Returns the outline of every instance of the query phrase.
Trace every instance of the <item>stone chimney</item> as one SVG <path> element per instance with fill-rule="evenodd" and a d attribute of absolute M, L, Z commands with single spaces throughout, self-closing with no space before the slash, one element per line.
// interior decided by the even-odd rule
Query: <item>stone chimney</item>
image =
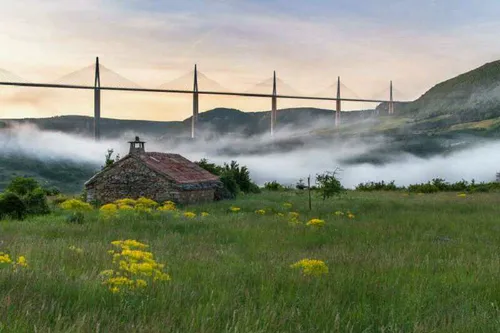
<path fill-rule="evenodd" d="M 135 138 L 135 141 L 130 141 L 129 140 L 130 146 L 129 154 L 138 154 L 136 155 L 144 154 L 145 152 L 145 147 L 144 149 L 145 143 L 144 141 L 140 141 L 140 139 L 137 135 Z"/>

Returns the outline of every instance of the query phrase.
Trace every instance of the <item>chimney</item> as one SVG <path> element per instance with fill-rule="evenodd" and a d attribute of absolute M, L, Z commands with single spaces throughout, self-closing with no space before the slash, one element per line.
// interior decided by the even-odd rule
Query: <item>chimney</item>
<path fill-rule="evenodd" d="M 140 141 L 140 139 L 137 135 L 135 138 L 135 141 L 129 141 L 130 145 L 129 155 L 130 154 L 136 154 L 138 155 L 143 154 L 145 153 L 145 149 L 144 147 L 145 143 L 144 141 Z"/>

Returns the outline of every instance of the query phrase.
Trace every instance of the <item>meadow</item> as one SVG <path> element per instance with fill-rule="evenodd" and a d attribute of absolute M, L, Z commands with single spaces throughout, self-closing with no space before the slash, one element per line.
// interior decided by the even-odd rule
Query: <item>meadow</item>
<path fill-rule="evenodd" d="M 284 191 L 241 196 L 237 199 L 197 206 L 179 208 L 180 213 L 136 214 L 131 212 L 104 220 L 95 212 L 87 212 L 83 224 L 69 223 L 65 211 L 57 210 L 49 215 L 30 218 L 22 221 L 6 220 L 0 222 L 0 252 L 9 253 L 12 257 L 25 256 L 28 266 L 15 269 L 4 265 L 0 270 L 0 332 L 304 332 L 497 332 L 500 325 L 500 256 L 499 193 L 479 193 L 460 195 L 456 193 L 410 194 L 399 192 L 364 192 L 350 191 L 340 197 L 324 200 L 314 197 L 312 211 L 308 210 L 306 192 Z M 113 292 L 106 286 L 100 273 L 111 268 L 113 241 L 129 239 L 145 243 L 170 277 L 170 281 L 159 281 L 129 292 Z M 305 258 L 322 260 L 328 268 L 328 273 L 308 275 L 290 266 Z M 323 220 L 323 226 L 305 225 L 313 218 Z M 185 211 L 196 213 L 196 217 L 184 216 Z"/>

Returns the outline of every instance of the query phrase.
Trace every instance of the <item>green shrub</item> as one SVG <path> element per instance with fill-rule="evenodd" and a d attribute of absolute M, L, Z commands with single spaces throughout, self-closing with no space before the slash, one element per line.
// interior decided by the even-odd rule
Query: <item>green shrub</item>
<path fill-rule="evenodd" d="M 10 217 L 16 219 L 22 219 L 26 216 L 28 212 L 28 208 L 24 202 L 17 194 L 11 192 L 7 192 L 0 195 L 0 218 Z"/>
<path fill-rule="evenodd" d="M 46 214 L 50 213 L 50 209 L 48 205 L 46 194 L 44 190 L 40 188 L 37 188 L 30 192 L 24 197 L 24 201 L 26 205 L 28 214 L 35 215 L 39 215 Z"/>
<path fill-rule="evenodd" d="M 11 180 L 11 182 L 6 189 L 7 192 L 11 192 L 16 194 L 20 196 L 24 196 L 31 192 L 40 187 L 39 183 L 34 179 L 33 178 L 23 177 L 17 177 Z"/>
<path fill-rule="evenodd" d="M 374 182 L 360 183 L 356 188 L 356 190 L 361 191 L 394 191 L 406 189 L 403 187 L 399 187 L 395 185 L 395 181 L 394 180 L 386 184 L 384 181 L 378 182 Z"/>
<path fill-rule="evenodd" d="M 322 174 L 318 174 L 316 177 L 316 182 L 318 185 L 317 189 L 324 200 L 333 196 L 339 195 L 345 191 L 340 181 L 337 176 L 339 169 L 334 170 L 336 171 L 327 171 Z"/>
<path fill-rule="evenodd" d="M 264 188 L 267 190 L 272 191 L 280 191 L 285 189 L 285 187 L 276 181 L 271 181 L 273 182 L 267 182 L 264 184 Z"/>

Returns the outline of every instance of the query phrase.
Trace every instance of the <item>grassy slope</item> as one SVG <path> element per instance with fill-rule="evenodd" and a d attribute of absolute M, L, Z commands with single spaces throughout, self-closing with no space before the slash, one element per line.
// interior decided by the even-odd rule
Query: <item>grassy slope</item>
<path fill-rule="evenodd" d="M 44 331 L 59 332 L 123 331 L 146 332 L 453 332 L 496 332 L 499 324 L 500 287 L 497 282 L 500 271 L 498 248 L 500 233 L 498 222 L 500 193 L 476 194 L 460 199 L 455 193 L 404 197 L 401 193 L 367 194 L 354 192 L 339 200 L 315 201 L 312 214 L 306 210 L 306 196 L 293 193 L 265 194 L 245 197 L 233 202 L 224 202 L 190 208 L 198 212 L 206 209 L 212 215 L 203 219 L 187 220 L 180 218 L 123 219 L 110 223 L 99 222 L 92 218 L 84 225 L 68 225 L 60 214 L 20 222 L 5 221 L 0 224 L 0 250 L 25 255 L 30 263 L 30 270 L 15 274 L 0 272 L 0 332 Z M 123 298 L 109 293 L 99 282 L 97 273 L 109 267 L 108 243 L 126 237 L 149 243 L 160 262 L 167 262 L 172 281 L 138 295 Z M 262 208 L 281 210 L 284 201 L 291 201 L 305 220 L 312 217 L 325 218 L 325 229 L 315 231 L 289 225 L 283 217 L 255 215 L 254 210 Z M 303 278 L 288 267 L 291 263 L 307 257 L 325 260 L 330 270 L 329 275 L 318 279 Z M 331 212 L 349 209 L 357 215 L 354 221 L 336 217 Z M 86 253 L 79 255 L 67 250 L 70 245 L 82 247 Z M 239 214 L 226 213 L 230 204 L 243 207 Z"/>

